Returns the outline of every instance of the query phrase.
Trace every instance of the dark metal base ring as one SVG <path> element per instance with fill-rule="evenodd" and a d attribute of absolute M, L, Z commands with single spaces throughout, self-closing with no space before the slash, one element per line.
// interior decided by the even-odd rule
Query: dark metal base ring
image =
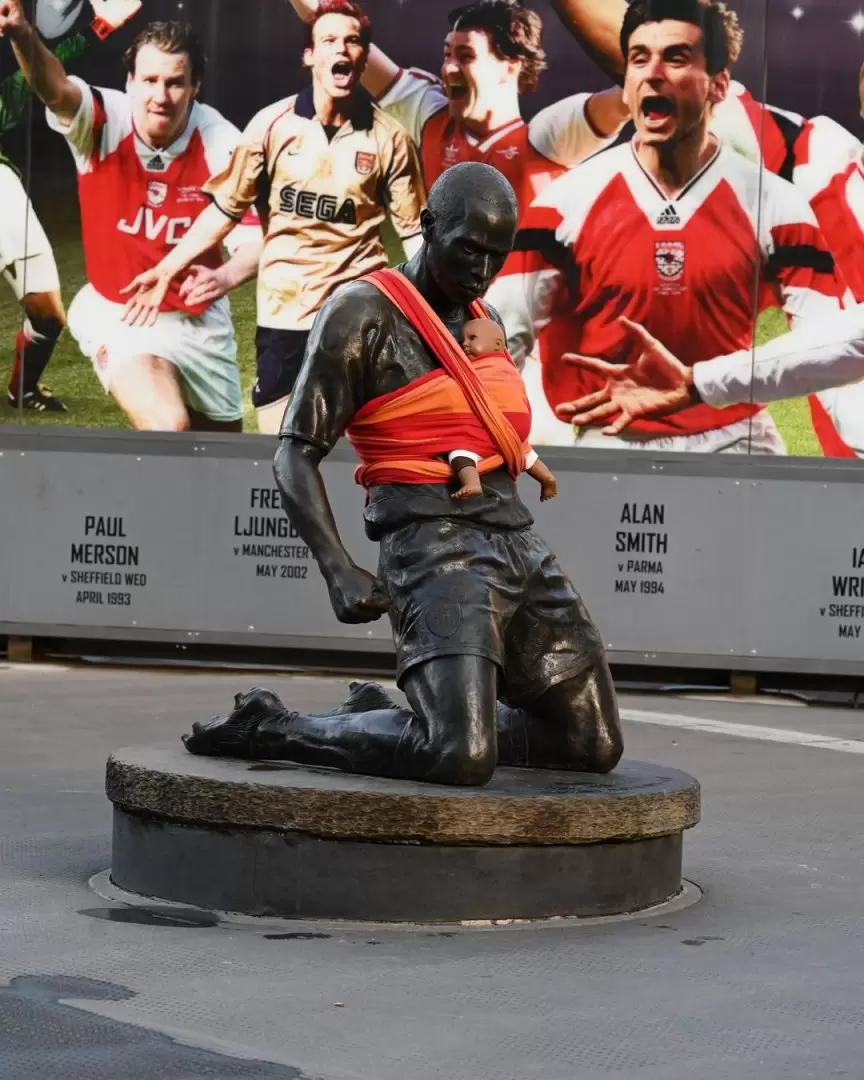
<path fill-rule="evenodd" d="M 542 919 L 559 916 L 604 916 L 645 909 L 673 898 L 682 888 L 682 834 L 630 841 L 573 845 L 485 847 L 363 842 L 317 838 L 298 833 L 188 825 L 132 814 L 115 807 L 111 881 L 128 892 L 210 909 L 262 917 L 432 923 L 471 920 Z"/>
<path fill-rule="evenodd" d="M 121 889 L 112 881 L 110 868 L 93 875 L 88 886 L 98 898 L 111 904 L 111 908 L 99 909 L 100 915 L 110 921 L 146 922 L 153 925 L 171 924 L 205 926 L 222 926 L 233 931 L 272 934 L 279 938 L 327 937 L 333 934 L 406 931 L 412 933 L 425 929 L 431 933 L 449 933 L 515 932 L 539 929 L 577 929 L 623 922 L 668 917 L 695 905 L 703 899 L 703 892 L 697 884 L 685 878 L 678 893 L 669 900 L 634 912 L 603 916 L 557 916 L 546 919 L 468 919 L 450 923 L 392 922 L 381 923 L 368 920 L 325 919 L 293 919 L 244 915 L 240 913 L 203 908 L 134 893 Z"/>

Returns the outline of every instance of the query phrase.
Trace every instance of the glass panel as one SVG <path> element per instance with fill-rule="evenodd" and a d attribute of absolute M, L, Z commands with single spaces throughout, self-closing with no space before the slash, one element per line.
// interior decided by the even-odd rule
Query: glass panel
<path fill-rule="evenodd" d="M 668 86 L 642 117 L 644 67 L 628 83 L 628 100 L 639 102 L 639 126 L 661 143 L 666 129 L 697 120 L 710 81 L 721 98 L 709 126 L 738 159 L 702 157 L 666 170 L 658 150 L 633 158 L 630 123 L 620 129 L 612 88 L 622 4 L 611 0 L 537 1 L 535 17 L 523 15 L 510 40 L 530 62 L 537 18 L 542 19 L 547 66 L 536 82 L 523 70 L 521 85 L 509 82 L 483 31 L 469 25 L 466 34 L 475 57 L 462 53 L 449 76 L 457 88 L 449 105 L 436 82 L 407 72 L 380 104 L 416 141 L 428 185 L 449 164 L 467 157 L 487 159 L 509 177 L 520 201 L 521 225 L 516 251 L 488 294 L 506 320 L 513 352 L 522 361 L 535 415 L 533 442 L 563 446 L 647 445 L 653 449 L 774 452 L 781 448 L 771 418 L 790 453 L 819 452 L 808 401 L 785 402 L 757 412 L 746 400 L 720 415 L 706 406 L 631 426 L 623 444 L 604 437 L 597 424 L 575 430 L 552 410 L 605 383 L 561 357 L 584 352 L 619 363 L 634 359 L 639 350 L 617 319 L 630 313 L 690 364 L 751 344 L 758 309 L 757 341 L 782 331 L 802 289 L 802 276 L 768 261 L 772 241 L 764 184 L 748 185 L 741 170 L 746 159 L 758 167 L 763 147 L 769 169 L 794 179 L 798 196 L 810 198 L 804 171 L 776 165 L 777 138 L 791 140 L 793 164 L 802 147 L 803 121 L 759 109 L 759 101 L 815 119 L 823 115 L 857 136 L 856 82 L 861 29 L 841 0 L 793 5 L 735 0 L 745 42 L 728 91 L 711 79 L 677 89 L 681 62 L 671 55 Z M 326 257 L 298 275 L 296 260 L 277 254 L 264 284 L 250 280 L 229 292 L 230 314 L 209 336 L 139 332 L 136 345 L 118 314 L 119 290 L 173 248 L 207 203 L 193 193 L 217 166 L 206 160 L 189 184 L 178 185 L 160 154 L 157 117 L 150 152 L 129 135 L 137 87 L 127 96 L 123 53 L 152 20 L 188 19 L 209 61 L 198 98 L 242 132 L 258 111 L 310 85 L 310 73 L 300 65 L 306 36 L 287 0 L 247 0 L 241 20 L 225 0 L 31 0 L 23 6 L 70 73 L 105 92 L 101 141 L 126 142 L 141 191 L 113 206 L 98 171 L 78 152 L 84 173 L 79 192 L 74 153 L 37 101 L 28 126 L 27 97 L 7 40 L 0 47 L 5 152 L 18 167 L 47 241 L 29 225 L 26 255 L 30 284 L 50 296 L 42 271 L 55 260 L 70 324 L 51 353 L 57 326 L 57 301 L 46 300 L 26 356 L 24 389 L 49 386 L 68 412 L 23 410 L 24 422 L 169 429 L 191 423 L 230 425 L 240 416 L 248 433 L 277 424 L 301 360 L 303 336 L 330 284 L 314 285 Z M 367 82 L 386 90 L 387 74 L 414 67 L 438 76 L 452 3 L 371 0 L 367 5 L 379 51 L 367 69 Z M 0 302 L 1 329 L 10 345 L 23 324 L 21 305 L 8 287 Z M 634 28 L 637 66 L 657 62 L 656 23 Z M 404 257 L 393 219 L 381 222 L 381 243 L 391 264 Z M 172 354 L 153 374 L 128 360 L 143 355 Z M 823 274 L 806 285 L 806 293 L 830 292 Z M 322 204 L 325 217 L 345 201 L 334 195 Z M 354 257 L 346 263 L 358 275 L 372 264 Z M 260 192 L 259 207 L 280 205 L 271 192 Z M 305 307 L 296 300 L 311 284 L 314 297 Z M 358 178 L 335 171 L 341 189 Z M 319 230 L 312 249 L 325 253 Z M 680 115 L 665 116 L 675 98 Z"/>
<path fill-rule="evenodd" d="M 847 0 L 804 0 L 784 2 L 770 1 L 767 47 L 767 101 L 786 112 L 778 115 L 775 155 L 785 154 L 784 172 L 809 202 L 820 229 L 820 244 L 830 249 L 847 302 L 864 302 L 864 253 L 862 231 L 864 204 L 859 86 L 864 29 L 864 14 L 860 4 Z M 790 454 L 856 457 L 864 447 L 864 386 L 858 384 L 779 402 L 770 408 L 785 436 Z"/>

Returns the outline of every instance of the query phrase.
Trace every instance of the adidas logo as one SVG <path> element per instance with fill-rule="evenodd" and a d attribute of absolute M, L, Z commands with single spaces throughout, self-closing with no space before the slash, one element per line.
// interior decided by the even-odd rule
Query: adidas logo
<path fill-rule="evenodd" d="M 161 156 L 156 155 L 147 162 L 146 169 L 153 171 L 162 171 L 166 168 L 165 163 Z"/>
<path fill-rule="evenodd" d="M 656 220 L 656 225 L 661 226 L 681 225 L 681 220 L 673 204 L 668 204 L 658 216 Z"/>

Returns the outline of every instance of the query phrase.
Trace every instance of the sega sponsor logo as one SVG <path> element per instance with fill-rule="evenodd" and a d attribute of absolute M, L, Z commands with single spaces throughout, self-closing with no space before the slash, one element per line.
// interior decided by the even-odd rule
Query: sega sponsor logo
<path fill-rule="evenodd" d="M 356 205 L 353 199 L 348 198 L 341 202 L 333 195 L 318 193 L 309 189 L 300 190 L 294 185 L 286 185 L 279 191 L 280 211 L 286 214 L 293 214 L 307 219 L 344 224 L 355 225 L 357 221 Z"/>

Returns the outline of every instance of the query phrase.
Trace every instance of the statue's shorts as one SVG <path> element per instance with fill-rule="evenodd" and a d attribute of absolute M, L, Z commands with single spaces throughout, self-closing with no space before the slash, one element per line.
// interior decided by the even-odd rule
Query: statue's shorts
<path fill-rule="evenodd" d="M 576 676 L 605 656 L 602 641 L 581 599 L 543 540 L 531 528 L 508 532 L 441 518 L 416 522 L 384 535 L 380 542 L 379 577 L 387 588 L 397 660 L 397 684 L 402 687 L 406 673 L 417 665 L 437 657 L 466 654 L 487 657 L 500 666 L 503 677 L 499 685 L 499 699 L 513 705 L 526 704 L 556 684 Z"/>

